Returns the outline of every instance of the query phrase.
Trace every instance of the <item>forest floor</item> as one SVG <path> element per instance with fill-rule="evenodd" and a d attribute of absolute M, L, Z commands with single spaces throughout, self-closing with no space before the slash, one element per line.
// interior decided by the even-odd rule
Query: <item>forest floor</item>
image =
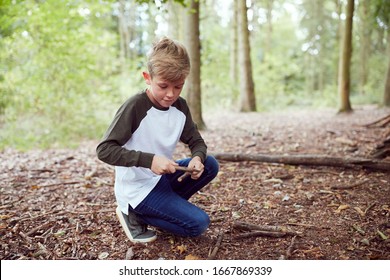
<path fill-rule="evenodd" d="M 170 260 L 214 258 L 223 260 L 238 259 L 248 260 L 267 259 L 335 260 L 348 259 L 390 259 L 390 172 L 353 168 L 346 168 L 323 166 L 292 166 L 272 163 L 220 161 L 220 171 L 216 179 L 190 200 L 209 214 L 212 221 L 208 230 L 199 238 L 182 238 L 158 231 L 158 240 L 148 244 L 132 244 L 126 237 L 115 215 L 116 204 L 113 191 L 114 175 L 113 168 L 99 161 L 95 155 L 96 142 L 85 142 L 77 149 L 32 150 L 24 153 L 8 148 L 0 153 L 0 259 L 139 259 L 148 260 L 165 259 Z M 369 158 L 372 151 L 383 139 L 387 129 L 375 126 L 369 128 L 365 125 L 389 114 L 390 110 L 368 106 L 356 107 L 352 114 L 337 114 L 332 110 L 308 110 L 267 113 L 221 113 L 205 116 L 208 129 L 202 132 L 211 152 L 230 152 L 246 154 L 309 154 Z M 261 236 L 258 230 L 247 231 L 236 227 L 239 222 L 263 227 L 266 235 Z M 188 155 L 188 149 L 179 144 L 175 159 Z"/>

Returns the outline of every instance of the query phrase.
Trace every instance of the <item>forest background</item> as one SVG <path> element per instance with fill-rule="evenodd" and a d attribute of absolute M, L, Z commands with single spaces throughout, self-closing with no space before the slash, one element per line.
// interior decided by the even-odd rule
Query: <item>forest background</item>
<path fill-rule="evenodd" d="M 187 33 L 192 33 L 183 22 L 194 11 L 187 1 L 140 1 L 44 0 L 34 1 L 0 0 L 0 150 L 9 147 L 25 150 L 35 147 L 77 146 L 84 139 L 100 139 L 118 107 L 126 99 L 145 87 L 141 73 L 144 69 L 146 52 L 157 37 L 166 35 L 184 42 Z M 339 65 L 346 14 L 347 0 L 253 0 L 246 2 L 247 28 L 249 35 L 251 74 L 253 79 L 254 107 L 256 111 L 275 111 L 308 108 L 330 107 L 336 110 L 340 107 L 339 84 Z M 240 111 L 239 63 L 234 63 L 237 53 L 245 52 L 237 42 L 237 31 L 235 17 L 236 3 L 243 1 L 202 0 L 198 3 L 199 13 L 200 71 L 200 86 L 202 113 L 206 114 L 218 111 Z M 352 57 L 350 65 L 350 96 L 352 107 L 362 104 L 390 105 L 386 98 L 386 82 L 389 65 L 390 43 L 389 27 L 390 0 L 355 0 L 352 35 Z"/>

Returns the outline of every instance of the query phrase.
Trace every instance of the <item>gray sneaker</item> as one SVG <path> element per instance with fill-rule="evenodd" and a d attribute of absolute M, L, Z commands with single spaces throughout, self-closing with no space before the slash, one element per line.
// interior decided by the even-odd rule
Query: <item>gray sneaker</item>
<path fill-rule="evenodd" d="M 132 242 L 136 243 L 140 242 L 141 243 L 145 243 L 154 241 L 157 237 L 155 232 L 151 230 L 147 229 L 147 225 L 138 219 L 135 213 L 129 212 L 127 215 L 122 212 L 118 206 L 116 209 L 116 213 L 121 225 L 124 230 L 126 235 Z"/>

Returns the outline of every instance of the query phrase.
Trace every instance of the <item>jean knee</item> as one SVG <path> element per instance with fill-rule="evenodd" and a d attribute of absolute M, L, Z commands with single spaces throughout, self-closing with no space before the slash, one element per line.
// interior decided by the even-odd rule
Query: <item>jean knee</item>
<path fill-rule="evenodd" d="M 211 155 L 209 155 L 206 158 L 205 163 L 206 169 L 207 167 L 209 171 L 214 177 L 218 174 L 219 170 L 219 164 L 215 157 Z"/>
<path fill-rule="evenodd" d="M 202 211 L 203 212 L 202 215 L 198 215 L 196 221 L 194 225 L 189 232 L 189 236 L 191 237 L 195 237 L 199 236 L 205 232 L 209 226 L 210 222 L 210 218 L 209 217 L 206 213 Z"/>

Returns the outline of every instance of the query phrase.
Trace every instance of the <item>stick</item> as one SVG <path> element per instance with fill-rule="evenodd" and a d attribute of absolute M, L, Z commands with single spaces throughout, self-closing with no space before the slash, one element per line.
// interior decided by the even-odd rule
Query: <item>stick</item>
<path fill-rule="evenodd" d="M 47 226 L 48 224 L 49 226 L 52 222 L 53 221 L 49 221 L 45 223 L 38 226 L 34 228 L 25 234 L 27 235 L 25 236 L 29 236 L 33 234 L 37 231 Z"/>
<path fill-rule="evenodd" d="M 350 185 L 344 185 L 332 186 L 331 189 L 350 189 L 364 184 L 368 182 L 369 180 L 370 179 L 365 179 L 361 181 Z"/>
<path fill-rule="evenodd" d="M 310 224 L 296 223 L 290 222 L 288 223 L 287 224 L 287 225 L 298 226 L 306 227 L 315 228 L 326 229 L 330 229 L 330 227 L 322 226 L 318 226 Z"/>
<path fill-rule="evenodd" d="M 295 240 L 297 236 L 293 236 L 293 237 L 289 246 L 286 251 L 286 254 L 281 256 L 279 259 L 282 260 L 288 260 L 290 258 L 292 251 L 295 241 Z"/>
<path fill-rule="evenodd" d="M 202 171 L 194 168 L 181 166 L 180 166 L 175 166 L 175 169 L 178 171 L 193 172 L 199 172 Z"/>
<path fill-rule="evenodd" d="M 200 170 L 194 168 L 181 166 L 175 166 L 175 169 L 178 171 L 184 171 L 185 173 L 178 178 L 178 181 L 181 182 L 187 177 L 191 175 L 191 173 L 195 172 L 196 173 L 200 172 Z"/>
<path fill-rule="evenodd" d="M 323 155 L 279 155 L 257 154 L 222 153 L 213 153 L 214 157 L 219 160 L 224 161 L 231 161 L 235 162 L 246 161 L 252 161 L 266 163 L 274 163 L 292 165 L 326 166 L 340 167 L 347 168 L 351 168 L 362 167 L 370 169 L 386 171 L 390 171 L 390 161 L 383 160 L 383 161 L 378 160 L 374 159 L 341 157 L 335 157 Z"/>
<path fill-rule="evenodd" d="M 368 207 L 364 212 L 365 216 L 369 210 L 377 203 L 375 202 L 372 203 L 372 204 L 368 206 Z"/>
<path fill-rule="evenodd" d="M 384 124 L 378 126 L 382 126 L 382 127 L 386 125 L 386 124 L 390 122 L 390 115 L 386 115 L 386 116 L 380 118 L 370 123 L 364 125 L 362 125 L 366 127 L 370 127 L 374 126 L 379 123 L 383 121 L 384 121 Z"/>
<path fill-rule="evenodd" d="M 271 232 L 281 233 L 285 235 L 299 235 L 302 233 L 296 232 L 294 232 L 290 230 L 286 227 L 282 226 L 259 225 L 252 224 L 241 222 L 236 222 L 233 224 L 233 228 L 248 231 L 252 231 L 252 230 L 256 231 Z"/>
<path fill-rule="evenodd" d="M 281 232 L 261 231 L 253 231 L 251 232 L 245 233 L 237 235 L 235 238 L 236 239 L 240 239 L 252 237 L 266 236 L 267 237 L 284 237 L 288 234 Z"/>
<path fill-rule="evenodd" d="M 182 182 L 185 178 L 191 175 L 192 174 L 187 172 L 185 173 L 178 178 L 178 182 Z"/>
<path fill-rule="evenodd" d="M 224 235 L 224 234 L 220 229 L 220 232 L 219 232 L 216 244 L 212 252 L 209 256 L 208 259 L 211 260 L 215 259 L 217 253 L 221 245 Z"/>

